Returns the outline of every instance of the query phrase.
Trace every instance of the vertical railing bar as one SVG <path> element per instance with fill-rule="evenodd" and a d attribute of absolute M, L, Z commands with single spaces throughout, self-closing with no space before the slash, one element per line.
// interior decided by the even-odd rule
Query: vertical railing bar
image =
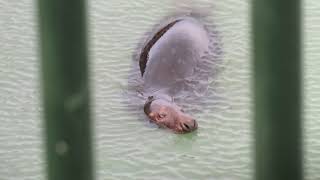
<path fill-rule="evenodd" d="M 300 15 L 301 9 L 299 0 L 253 0 L 253 46 L 254 82 L 255 106 L 255 127 L 256 175 L 255 180 L 301 180 L 303 176 L 302 163 L 301 114 L 301 62 Z"/>
<path fill-rule="evenodd" d="M 46 144 L 47 162 L 48 179 L 53 180 L 93 180 L 92 166 L 90 121 L 89 102 L 89 89 L 87 59 L 88 59 L 86 37 L 86 0 L 38 0 L 39 14 L 39 22 L 41 42 L 40 44 L 41 50 L 42 84 L 43 90 Z"/>

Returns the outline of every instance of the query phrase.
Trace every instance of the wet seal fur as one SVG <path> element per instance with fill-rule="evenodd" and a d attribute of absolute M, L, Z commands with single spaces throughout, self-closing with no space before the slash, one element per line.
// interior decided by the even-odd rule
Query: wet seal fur
<path fill-rule="evenodd" d="M 185 113 L 173 100 L 172 94 L 165 89 L 172 89 L 171 85 L 181 86 L 180 80 L 183 84 L 188 81 L 188 77 L 193 74 L 193 72 L 201 58 L 202 54 L 209 50 L 209 37 L 206 30 L 202 24 L 192 17 L 182 17 L 174 20 L 158 30 L 143 47 L 139 57 L 139 64 L 141 76 L 144 78 L 146 90 L 149 95 L 147 100 L 144 105 L 144 112 L 149 118 L 153 122 L 159 126 L 171 129 L 177 133 L 184 133 L 191 132 L 197 129 L 198 125 L 195 119 Z M 169 49 L 174 55 L 170 55 Z M 171 49 L 167 47 L 174 45 Z M 156 90 L 147 89 L 151 87 Z M 158 52 L 157 50 L 152 48 L 158 48 Z M 178 54 L 174 54 L 176 50 Z"/>
<path fill-rule="evenodd" d="M 163 28 L 155 34 L 151 40 L 147 43 L 145 47 L 144 47 L 140 56 L 139 64 L 141 73 L 141 76 L 143 76 L 149 56 L 149 52 L 152 47 L 167 31 L 175 24 L 180 21 L 179 19 L 170 23 Z"/>

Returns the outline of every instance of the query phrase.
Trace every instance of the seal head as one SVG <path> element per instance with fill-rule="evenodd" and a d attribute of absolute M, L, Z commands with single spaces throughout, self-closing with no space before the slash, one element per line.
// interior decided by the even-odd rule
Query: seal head
<path fill-rule="evenodd" d="M 165 99 L 155 99 L 151 96 L 145 104 L 144 106 L 144 110 L 145 114 L 149 117 L 150 121 L 156 123 L 159 127 L 163 127 L 168 128 L 172 130 L 177 133 L 187 133 L 193 131 L 197 129 L 198 125 L 195 119 L 194 119 L 190 116 L 184 113 L 182 109 L 174 103 L 169 101 Z"/>

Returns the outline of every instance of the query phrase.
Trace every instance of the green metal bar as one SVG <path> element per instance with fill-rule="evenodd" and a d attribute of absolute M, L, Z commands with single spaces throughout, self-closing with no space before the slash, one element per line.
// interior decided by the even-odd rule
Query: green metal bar
<path fill-rule="evenodd" d="M 302 159 L 301 155 L 302 151 L 301 134 L 301 76 L 300 61 L 301 57 L 300 22 L 300 0 L 253 0 L 253 22 L 254 82 L 255 104 L 255 129 L 256 143 L 255 147 L 256 153 L 256 180 L 302 180 Z"/>
<path fill-rule="evenodd" d="M 38 0 L 41 43 L 42 83 L 43 91 L 45 124 L 48 179 L 53 180 L 93 180 L 92 165 L 91 134 L 90 130 L 89 93 L 88 80 L 86 30 L 86 4 L 85 0 Z"/>

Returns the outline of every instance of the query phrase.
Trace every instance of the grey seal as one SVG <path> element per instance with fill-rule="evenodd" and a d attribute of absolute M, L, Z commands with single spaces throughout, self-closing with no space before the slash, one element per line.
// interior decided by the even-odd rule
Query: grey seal
<path fill-rule="evenodd" d="M 185 133 L 195 131 L 198 127 L 198 123 L 194 118 L 183 111 L 181 107 L 174 102 L 173 97 L 180 93 L 184 90 L 190 79 L 195 73 L 196 66 L 201 62 L 202 58 L 209 48 L 209 36 L 205 27 L 196 19 L 192 17 L 181 17 L 183 18 L 178 18 L 158 29 L 146 42 L 141 51 L 139 58 L 139 62 L 140 70 L 143 81 L 143 94 L 148 97 L 144 105 L 144 111 L 150 120 L 159 126 L 168 128 L 177 133 Z"/>

